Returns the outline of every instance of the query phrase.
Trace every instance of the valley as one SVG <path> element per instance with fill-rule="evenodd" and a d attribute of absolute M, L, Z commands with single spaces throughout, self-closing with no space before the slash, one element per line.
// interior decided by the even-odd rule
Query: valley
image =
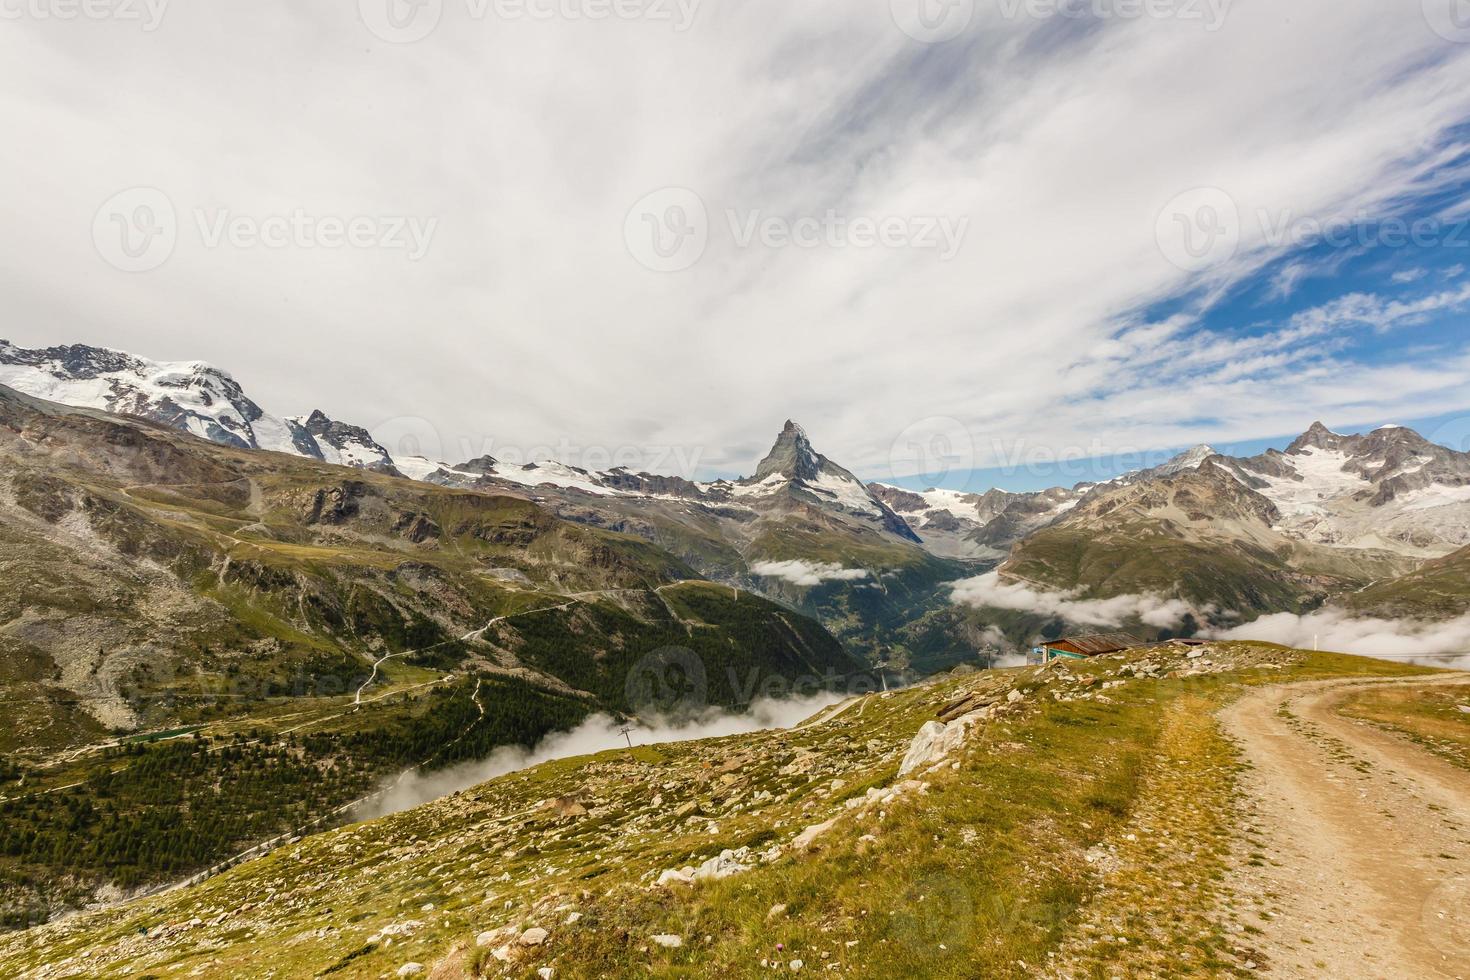
<path fill-rule="evenodd" d="M 1277 919 L 1308 923 L 1332 889 L 1301 869 L 1328 866 L 1380 817 L 1440 833 L 1435 815 L 1460 807 L 1452 793 L 1425 814 L 1416 785 L 1440 785 L 1470 742 L 1458 674 L 1253 642 L 1151 643 L 1224 634 L 1259 617 L 1337 615 L 1449 624 L 1470 613 L 1464 566 L 1470 458 L 1401 428 L 1343 437 L 1318 424 L 1283 451 L 1240 460 L 1201 446 L 1164 465 L 1101 483 L 1029 494 L 913 492 L 863 480 L 818 452 L 803 428 L 788 421 L 750 478 L 707 481 L 484 458 L 454 465 L 394 456 L 362 429 L 315 414 L 277 424 L 222 372 L 82 349 L 19 353 L 3 347 L 4 382 L 91 402 L 67 406 L 0 385 L 0 695 L 10 709 L 0 748 L 0 963 L 17 976 L 558 976 L 794 972 L 1083 977 L 1105 972 L 1299 975 L 1361 954 L 1354 942 L 1316 951 Z M 1010 667 L 1031 644 L 1093 629 L 1131 630 L 1138 645 L 1124 653 L 1041 667 Z M 1360 920 L 1380 893 L 1437 895 L 1434 868 L 1405 852 L 1394 883 L 1342 864 Z M 766 700 L 817 695 L 834 705 L 799 723 L 733 721 Z M 1389 959 L 1442 969 L 1404 918 L 1384 941 Z M 1338 843 L 1303 852 L 1303 814 L 1280 799 L 1313 800 Z M 1433 648 L 1413 658 L 1434 665 L 1463 650 Z M 1338 799 L 1341 780 L 1362 778 L 1359 797 Z M 705 723 L 744 734 L 698 738 Z"/>

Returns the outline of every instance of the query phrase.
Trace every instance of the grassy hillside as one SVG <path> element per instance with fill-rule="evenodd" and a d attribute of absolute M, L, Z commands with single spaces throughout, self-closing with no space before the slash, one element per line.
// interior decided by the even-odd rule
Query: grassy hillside
<path fill-rule="evenodd" d="M 1347 606 L 1356 611 L 1380 616 L 1433 619 L 1459 617 L 1470 613 L 1470 547 L 1441 559 L 1429 562 L 1421 568 L 1404 576 L 1377 583 L 1346 598 Z"/>
<path fill-rule="evenodd" d="M 0 939 L 0 966 L 18 976 L 378 977 L 420 967 L 434 977 L 530 976 L 549 968 L 559 977 L 765 975 L 775 968 L 867 976 L 1024 977 L 1053 960 L 1074 975 L 1105 975 L 1110 967 L 1149 970 L 1148 951 L 1168 950 L 1170 972 L 1237 971 L 1236 933 L 1206 914 L 1217 902 L 1236 762 L 1211 713 L 1250 685 L 1337 676 L 1406 675 L 1413 667 L 1248 644 L 1220 644 L 1194 655 L 1158 650 L 1058 668 L 985 673 L 849 703 L 795 730 L 571 759 L 516 773 L 413 811 L 311 838 L 188 890 Z M 899 777 L 899 765 L 921 725 L 992 704 L 961 745 L 936 765 Z M 1156 814 L 1171 836 L 1167 854 L 1149 857 L 1133 831 Z M 681 870 L 705 864 L 711 875 L 686 885 Z M 1134 853 L 1148 873 L 1120 877 Z M 1085 931 L 1107 922 L 1107 942 Z M 1114 886 L 1099 890 L 1105 868 Z"/>

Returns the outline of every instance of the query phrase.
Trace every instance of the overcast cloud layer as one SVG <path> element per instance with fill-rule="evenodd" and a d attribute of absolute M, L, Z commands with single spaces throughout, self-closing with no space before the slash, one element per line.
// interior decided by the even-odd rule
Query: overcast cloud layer
<path fill-rule="evenodd" d="M 437 29 L 415 43 L 392 43 L 383 0 L 262 0 L 248 5 L 154 4 L 158 22 L 44 19 L 40 0 L 0 20 L 0 169 L 10 233 L 0 238 L 1 336 L 26 345 L 89 341 L 159 358 L 203 358 L 230 369 L 269 410 L 292 415 L 317 407 L 454 461 L 507 447 L 547 447 L 577 463 L 579 447 L 693 447 L 701 471 L 749 471 L 786 416 L 801 419 L 826 454 L 872 478 L 999 462 L 979 433 L 1050 447 L 1150 448 L 1290 433 L 1318 415 L 1336 424 L 1443 414 L 1469 406 L 1470 348 L 1418 345 L 1415 325 L 1465 308 L 1470 295 L 1454 275 L 1400 273 L 1403 296 L 1350 288 L 1270 323 L 1221 323 L 1207 316 L 1219 299 L 1285 253 L 1256 219 L 1241 222 L 1239 248 L 1199 264 L 1158 238 L 1180 193 L 1223 187 L 1240 213 L 1298 217 L 1388 212 L 1465 179 L 1459 124 L 1470 115 L 1470 46 L 1437 34 L 1416 3 L 1251 0 L 1181 5 L 1205 18 L 1028 17 L 1045 4 L 978 4 L 967 29 L 946 43 L 924 43 L 903 0 L 659 4 L 638 19 L 516 18 L 465 0 L 445 0 Z M 160 267 L 131 274 L 108 264 L 93 237 L 120 234 L 102 205 L 136 186 L 161 190 L 177 216 L 177 242 Z M 297 211 L 313 218 L 368 218 L 383 247 L 263 246 L 221 233 L 231 218 L 256 228 Z M 683 271 L 655 272 L 648 215 L 668 233 L 692 203 L 709 214 L 703 257 Z M 807 217 L 816 247 L 783 246 L 759 221 Z M 1284 297 L 1334 261 L 1316 257 L 1269 272 Z M 858 247 L 857 218 L 888 226 L 890 246 Z M 1354 355 L 1354 337 L 1393 335 L 1372 359 Z M 654 448 L 646 465 L 677 470 Z"/>

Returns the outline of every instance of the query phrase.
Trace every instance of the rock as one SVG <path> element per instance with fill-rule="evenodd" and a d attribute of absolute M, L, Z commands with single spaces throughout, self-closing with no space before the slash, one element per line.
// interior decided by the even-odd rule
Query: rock
<path fill-rule="evenodd" d="M 531 928 L 521 934 L 518 940 L 521 946 L 538 946 L 543 944 L 547 939 L 549 935 L 546 929 L 538 928 Z"/>
<path fill-rule="evenodd" d="M 900 766 L 899 776 L 903 777 L 914 771 L 937 764 L 965 742 L 969 727 L 991 717 L 991 709 L 987 708 L 964 716 L 947 725 L 940 722 L 927 722 L 915 737 Z"/>
<path fill-rule="evenodd" d="M 837 817 L 824 823 L 809 826 L 793 840 L 792 847 L 798 851 L 806 851 L 811 849 L 813 844 L 822 836 L 832 829 L 837 824 Z"/>
<path fill-rule="evenodd" d="M 796 959 L 789 962 L 789 967 L 792 972 L 800 972 L 804 965 L 804 961 L 800 959 Z"/>
<path fill-rule="evenodd" d="M 542 980 L 553 980 L 556 971 L 550 967 L 544 967 L 537 970 L 537 976 Z"/>
<path fill-rule="evenodd" d="M 517 931 L 516 927 L 510 926 L 482 932 L 476 936 L 476 947 L 484 947 L 498 945 L 514 937 Z"/>
<path fill-rule="evenodd" d="M 425 968 L 422 963 L 414 962 L 410 962 L 404 964 L 397 969 L 396 975 L 400 977 L 414 976 L 423 972 Z"/>
<path fill-rule="evenodd" d="M 682 937 L 675 935 L 653 935 L 652 941 L 663 948 L 674 949 L 682 947 L 683 943 Z"/>
<path fill-rule="evenodd" d="M 770 922 L 775 919 L 785 916 L 788 909 L 788 904 L 778 904 L 772 906 L 766 917 L 766 921 Z"/>
<path fill-rule="evenodd" d="M 750 870 L 751 866 L 743 862 L 749 855 L 749 848 L 742 848 L 738 851 L 725 850 L 719 855 L 704 862 L 693 874 L 693 880 L 721 880 Z"/>
<path fill-rule="evenodd" d="M 546 802 L 543 806 L 556 812 L 557 816 L 563 818 L 583 816 L 587 814 L 587 809 L 577 801 L 569 797 L 560 797 Z"/>
<path fill-rule="evenodd" d="M 1021 702 L 1025 699 L 1025 694 L 1018 689 L 1013 689 L 1007 696 L 1007 702 L 1013 704 Z"/>
<path fill-rule="evenodd" d="M 691 884 L 694 880 L 695 870 L 691 866 L 680 870 L 670 869 L 663 872 L 657 880 L 657 886 L 665 886 L 672 883 Z"/>
<path fill-rule="evenodd" d="M 583 914 L 579 912 L 571 912 L 567 917 L 565 921 L 565 925 L 573 925 L 580 921 L 583 916 Z"/>

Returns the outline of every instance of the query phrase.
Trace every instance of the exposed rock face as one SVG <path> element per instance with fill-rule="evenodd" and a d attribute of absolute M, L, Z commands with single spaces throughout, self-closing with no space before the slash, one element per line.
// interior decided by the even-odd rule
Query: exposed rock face
<path fill-rule="evenodd" d="M 985 708 L 963 716 L 948 724 L 937 721 L 926 723 L 915 737 L 900 766 L 899 773 L 900 778 L 916 771 L 928 769 L 944 761 L 967 741 L 970 729 L 993 716 L 995 709 Z"/>
<path fill-rule="evenodd" d="M 365 429 L 330 419 L 318 409 L 305 420 L 289 420 L 309 436 L 316 451 L 308 454 L 333 464 L 350 466 L 382 472 L 394 472 L 393 461 L 387 450 L 377 443 Z"/>
<path fill-rule="evenodd" d="M 805 431 L 793 421 L 787 420 L 772 449 L 759 465 L 752 482 L 760 482 L 774 475 L 779 475 L 788 479 L 809 482 L 818 479 L 822 472 L 825 460 L 815 452 Z"/>

